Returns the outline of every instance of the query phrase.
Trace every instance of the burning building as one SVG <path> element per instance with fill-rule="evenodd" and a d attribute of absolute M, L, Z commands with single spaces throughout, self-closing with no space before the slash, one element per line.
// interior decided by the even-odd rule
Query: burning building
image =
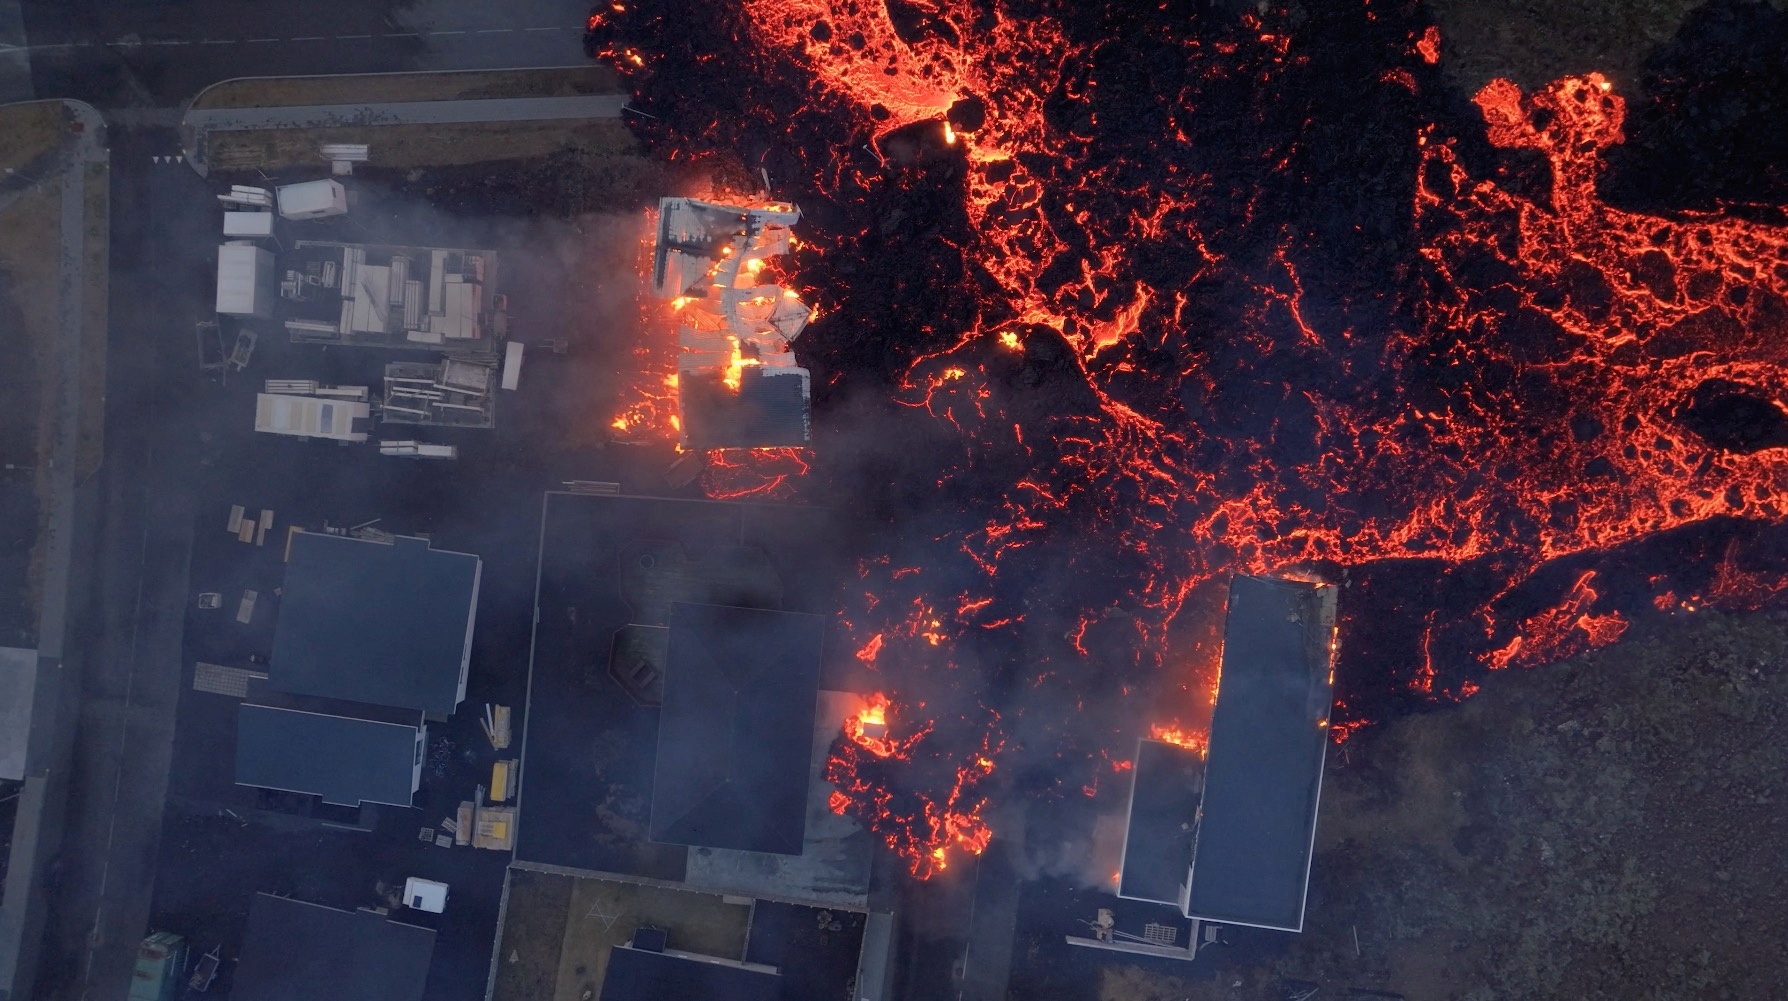
<path fill-rule="evenodd" d="M 749 208 L 685 198 L 661 199 L 652 272 L 652 290 L 661 299 L 670 299 L 678 320 L 677 386 L 682 444 L 695 449 L 799 447 L 810 441 L 810 375 L 796 363 L 792 346 L 813 315 L 795 290 L 759 280 L 770 260 L 788 252 L 800 213 L 793 205 L 777 204 Z"/>
<path fill-rule="evenodd" d="M 1207 750 L 1150 740 L 1138 747 L 1118 895 L 1178 906 L 1186 916 L 1206 921 L 1297 932 L 1302 925 L 1332 701 L 1336 587 L 1274 577 L 1238 576 L 1229 589 L 1222 666 Z"/>

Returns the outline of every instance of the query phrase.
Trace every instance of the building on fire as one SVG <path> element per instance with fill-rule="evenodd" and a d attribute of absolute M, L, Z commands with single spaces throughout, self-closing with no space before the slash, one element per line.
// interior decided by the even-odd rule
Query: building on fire
<path fill-rule="evenodd" d="M 1238 576 L 1230 587 L 1220 679 L 1206 752 L 1146 739 L 1138 747 L 1119 883 L 1119 897 L 1174 905 L 1186 916 L 1214 924 L 1243 925 L 1294 932 L 1302 929 L 1332 700 L 1336 588 L 1330 585 L 1272 577 Z"/>
<path fill-rule="evenodd" d="M 768 261 L 791 250 L 792 228 L 801 215 L 793 205 L 776 204 L 751 208 L 684 198 L 661 199 L 652 275 L 654 294 L 673 303 L 678 319 L 678 389 L 682 445 L 698 449 L 804 446 L 809 440 L 810 376 L 796 361 L 792 345 L 814 314 L 794 290 L 758 281 Z"/>

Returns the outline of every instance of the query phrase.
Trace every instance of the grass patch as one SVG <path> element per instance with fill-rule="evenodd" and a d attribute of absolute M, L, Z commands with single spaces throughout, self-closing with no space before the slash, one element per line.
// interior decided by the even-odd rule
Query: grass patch
<path fill-rule="evenodd" d="M 0 304 L 0 316 L 15 317 L 19 328 L 11 342 L 35 390 L 35 406 L 25 413 L 8 413 L 9 439 L 34 441 L 34 486 L 38 516 L 32 535 L 25 591 L 31 621 L 35 622 L 41 611 L 43 575 L 47 556 L 47 520 L 52 509 L 49 494 L 49 460 L 54 454 L 62 387 L 57 365 L 57 349 L 61 335 L 59 316 L 59 271 L 56 254 L 61 198 L 60 184 L 49 180 L 0 211 L 0 266 L 8 301 Z"/>
<path fill-rule="evenodd" d="M 487 162 L 544 157 L 571 147 L 601 156 L 632 153 L 637 142 L 617 119 L 585 119 L 560 121 L 366 126 L 331 128 L 214 132 L 208 136 L 206 158 L 212 169 L 222 172 L 257 169 L 270 171 L 326 165 L 318 151 L 323 144 L 365 144 L 370 146 L 370 164 L 382 168 L 403 169 L 465 165 Z"/>
<path fill-rule="evenodd" d="M 593 64 L 586 66 L 529 70 L 510 70 L 417 74 L 376 74 L 336 77 L 259 78 L 228 81 L 205 91 L 194 104 L 194 108 L 271 107 L 392 102 L 571 96 L 624 93 L 617 75 L 611 69 Z"/>
<path fill-rule="evenodd" d="M 15 169 L 23 167 L 41 155 L 54 151 L 71 137 L 67 128 L 72 118 L 63 102 L 55 100 L 30 102 L 0 106 L 0 156 L 0 169 Z"/>
<path fill-rule="evenodd" d="M 510 867 L 508 871 L 508 901 L 497 953 L 493 1001 L 534 1001 L 553 998 L 574 882 L 572 877 Z"/>

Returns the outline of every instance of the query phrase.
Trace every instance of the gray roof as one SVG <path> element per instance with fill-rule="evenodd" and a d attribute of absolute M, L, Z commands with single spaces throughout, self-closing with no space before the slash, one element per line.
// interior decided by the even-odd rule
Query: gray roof
<path fill-rule="evenodd" d="M 804 374 L 748 365 L 742 370 L 738 390 L 727 388 L 718 376 L 684 373 L 679 381 L 679 399 L 685 436 L 692 448 L 798 447 L 808 443 L 810 436 L 808 382 Z"/>
<path fill-rule="evenodd" d="M 481 562 L 476 556 L 433 550 L 425 540 L 403 537 L 387 543 L 314 533 L 295 535 L 279 609 L 268 683 L 273 689 L 297 694 L 421 710 L 439 716 L 451 715 L 459 701 L 461 673 L 469 655 L 471 630 L 481 574 Z"/>
<path fill-rule="evenodd" d="M 36 650 L 16 648 L 0 648 L 0 779 L 21 780 L 26 776 L 30 747 L 31 725 L 36 694 L 38 655 Z"/>
<path fill-rule="evenodd" d="M 257 705 L 239 705 L 235 780 L 242 785 L 320 795 L 325 803 L 354 807 L 366 801 L 407 807 L 411 804 L 419 727 Z"/>
<path fill-rule="evenodd" d="M 1136 755 L 1118 893 L 1121 897 L 1181 905 L 1180 892 L 1188 876 L 1204 760 L 1198 750 L 1158 740 L 1141 740 Z"/>
<path fill-rule="evenodd" d="M 1193 858 L 1187 916 L 1292 931 L 1301 931 L 1332 699 L 1331 656 L 1336 588 L 1279 578 L 1237 576 L 1230 588 L 1219 689 L 1211 726 L 1202 805 Z"/>
<path fill-rule="evenodd" d="M 670 607 L 669 641 L 650 819 L 650 839 L 659 842 L 791 855 L 802 853 L 824 620 L 816 615 L 712 605 L 676 603 Z"/>
<path fill-rule="evenodd" d="M 779 973 L 669 953 L 650 951 L 621 944 L 611 949 L 600 996 L 605 1001 L 670 1001 L 675 998 L 690 1001 L 778 1001 L 782 996 L 783 979 Z"/>
<path fill-rule="evenodd" d="M 252 903 L 239 962 L 233 973 L 230 997 L 238 1001 L 419 1001 L 425 991 L 436 931 L 395 921 L 370 910 L 350 912 L 259 892 Z"/>

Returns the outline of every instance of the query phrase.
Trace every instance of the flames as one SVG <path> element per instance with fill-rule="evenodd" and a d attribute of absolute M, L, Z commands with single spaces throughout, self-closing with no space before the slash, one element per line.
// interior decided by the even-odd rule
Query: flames
<path fill-rule="evenodd" d="M 799 0 L 744 0 L 715 18 L 731 38 L 683 42 L 664 16 L 611 23 L 619 36 L 692 74 L 739 48 L 727 100 L 753 111 L 736 122 L 688 95 L 686 78 L 637 77 L 714 150 L 778 143 L 832 205 L 825 253 L 801 256 L 802 275 L 839 300 L 810 332 L 820 383 L 884 389 L 933 467 L 913 461 L 879 482 L 913 480 L 899 525 L 901 559 L 871 553 L 841 608 L 858 658 L 892 695 L 846 721 L 827 767 L 835 810 L 862 818 L 922 877 L 985 845 L 996 761 L 1019 754 L 1092 775 L 1140 733 L 1202 747 L 1194 707 L 1162 709 L 1160 692 L 1202 695 L 1198 597 L 1229 574 L 1318 566 L 1376 582 L 1399 573 L 1427 577 L 1408 644 L 1347 646 L 1396 667 L 1395 689 L 1413 699 L 1468 697 L 1477 670 L 1536 665 L 1617 640 L 1640 610 L 1759 604 L 1788 585 L 1727 547 L 1715 568 L 1652 575 L 1641 598 L 1600 560 L 1681 529 L 1788 522 L 1788 468 L 1775 448 L 1728 448 L 1690 431 L 1682 416 L 1713 382 L 1775 407 L 1788 371 L 1788 233 L 1721 214 L 1646 215 L 1609 204 L 1597 189 L 1609 148 L 1623 141 L 1625 103 L 1594 73 L 1526 93 L 1500 80 L 1475 95 L 1477 121 L 1455 121 L 1439 84 L 1440 34 L 1393 13 L 1336 6 L 1293 18 L 1277 9 L 1185 30 L 1141 7 L 1050 4 L 1022 12 L 1004 2 L 891 5 Z M 1052 707 L 1021 743 L 980 699 L 993 686 Z M 1359 726 L 1366 699 L 1340 700 L 1329 730 L 1340 741 Z M 877 360 L 872 377 L 850 367 L 845 343 Z M 1067 778 L 1032 799 L 1071 794 L 1089 783 Z M 1373 629 L 1368 610 L 1342 628 Z M 1120 705 L 1121 722 L 1089 710 Z"/>
<path fill-rule="evenodd" d="M 980 855 L 992 840 L 992 830 L 982 815 L 986 802 L 977 787 L 993 772 L 1000 745 L 990 734 L 964 763 L 942 762 L 948 778 L 915 788 L 905 779 L 911 769 L 941 766 L 930 741 L 934 725 L 929 720 L 895 735 L 902 727 L 891 700 L 880 691 L 868 696 L 863 707 L 843 720 L 842 733 L 826 763 L 825 776 L 836 788 L 828 800 L 833 813 L 862 815 L 868 810 L 874 826 L 884 833 L 891 848 L 906 859 L 915 875 L 925 879 L 947 869 L 956 855 Z"/>

